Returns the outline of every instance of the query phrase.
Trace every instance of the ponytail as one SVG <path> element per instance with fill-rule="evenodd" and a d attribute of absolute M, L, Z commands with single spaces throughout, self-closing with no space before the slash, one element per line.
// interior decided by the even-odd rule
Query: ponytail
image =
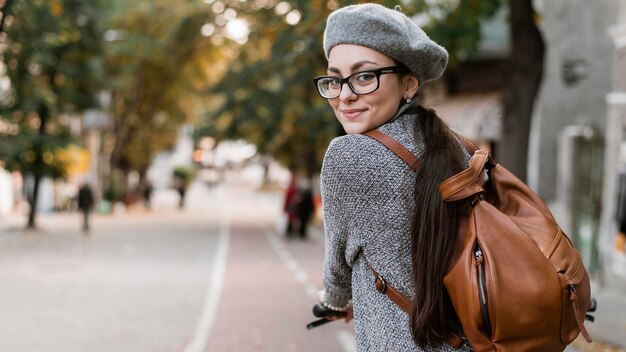
<path fill-rule="evenodd" d="M 422 167 L 416 178 L 416 212 L 414 220 L 412 243 L 412 262 L 415 287 L 415 293 L 410 315 L 412 335 L 417 345 L 423 347 L 440 345 L 457 332 L 458 322 L 443 283 L 443 279 L 452 264 L 457 236 L 457 217 L 461 211 L 455 203 L 444 202 L 441 198 L 438 187 L 440 183 L 464 169 L 464 154 L 452 131 L 437 115 L 433 110 L 418 106 L 418 121 L 416 125 L 415 136 L 423 135 L 425 148 L 421 158 Z"/>

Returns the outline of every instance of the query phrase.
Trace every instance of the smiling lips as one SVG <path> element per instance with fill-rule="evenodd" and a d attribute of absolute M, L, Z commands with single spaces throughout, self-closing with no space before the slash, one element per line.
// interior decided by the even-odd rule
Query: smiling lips
<path fill-rule="evenodd" d="M 367 109 L 348 109 L 344 110 L 341 110 L 341 112 L 345 118 L 352 120 L 352 119 L 356 119 L 360 114 L 366 110 Z"/>

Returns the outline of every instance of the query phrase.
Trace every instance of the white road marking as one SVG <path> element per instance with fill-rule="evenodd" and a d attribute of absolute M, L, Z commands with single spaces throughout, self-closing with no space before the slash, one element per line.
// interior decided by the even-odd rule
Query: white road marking
<path fill-rule="evenodd" d="M 317 300 L 317 293 L 320 289 L 310 281 L 308 274 L 303 270 L 302 270 L 297 262 L 283 243 L 281 242 L 276 234 L 267 234 L 266 238 L 269 243 L 285 266 L 292 274 L 297 281 L 302 284 L 308 297 L 314 300 Z M 355 337 L 353 333 L 349 331 L 341 329 L 336 332 L 336 336 L 344 352 L 356 352 L 356 346 Z"/>
<path fill-rule="evenodd" d="M 220 226 L 220 232 L 210 281 L 204 303 L 202 314 L 199 321 L 194 338 L 184 351 L 186 352 L 201 352 L 205 350 L 208 343 L 212 328 L 215 322 L 224 280 L 229 243 L 230 233 L 230 203 L 224 201 L 222 210 Z"/>
<path fill-rule="evenodd" d="M 310 281 L 307 273 L 301 269 L 299 265 L 285 246 L 278 238 L 275 234 L 267 234 L 266 238 L 269 243 L 285 266 L 293 275 L 298 282 L 304 285 L 305 291 L 308 296 L 313 299 L 317 299 L 317 292 L 319 289 Z"/>

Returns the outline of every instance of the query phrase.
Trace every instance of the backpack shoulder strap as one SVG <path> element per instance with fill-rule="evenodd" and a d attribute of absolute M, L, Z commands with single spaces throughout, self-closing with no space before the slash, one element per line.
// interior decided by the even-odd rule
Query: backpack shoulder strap
<path fill-rule="evenodd" d="M 410 315 L 411 313 L 411 306 L 412 302 L 405 296 L 384 280 L 372 266 L 371 270 L 375 278 L 375 287 L 378 292 L 385 294 L 398 306 L 405 312 Z M 462 336 L 454 334 L 446 337 L 446 342 L 458 350 L 462 346 L 464 341 Z"/>
<path fill-rule="evenodd" d="M 409 150 L 396 140 L 384 133 L 377 130 L 371 130 L 362 134 L 374 139 L 378 141 L 385 146 L 399 157 L 408 164 L 411 168 L 417 172 L 421 166 L 419 159 Z"/>
<path fill-rule="evenodd" d="M 378 130 L 371 130 L 363 133 L 363 134 L 378 141 L 385 146 L 408 164 L 411 168 L 417 172 L 421 166 L 421 163 L 415 155 L 395 139 Z M 453 131 L 453 132 L 461 142 L 470 154 L 474 154 L 479 148 L 473 141 L 461 134 Z"/>

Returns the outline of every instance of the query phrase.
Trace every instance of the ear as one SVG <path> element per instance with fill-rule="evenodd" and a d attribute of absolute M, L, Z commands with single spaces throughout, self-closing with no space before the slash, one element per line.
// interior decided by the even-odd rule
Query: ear
<path fill-rule="evenodd" d="M 419 82 L 417 78 L 413 75 L 406 75 L 404 79 L 404 96 L 412 98 L 416 95 L 419 87 Z"/>

